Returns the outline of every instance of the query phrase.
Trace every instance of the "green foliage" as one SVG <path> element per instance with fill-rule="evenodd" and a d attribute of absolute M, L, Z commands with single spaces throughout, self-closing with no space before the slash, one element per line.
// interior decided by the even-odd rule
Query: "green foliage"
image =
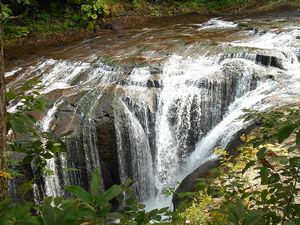
<path fill-rule="evenodd" d="M 8 200 L 2 200 L 0 203 L 0 224 L 11 225 L 17 224 L 15 225 L 33 225 L 38 224 L 37 221 L 38 223 L 38 219 L 31 215 L 30 211 L 34 205 L 31 203 L 15 204 Z"/>
<path fill-rule="evenodd" d="M 17 0 L 18 3 L 25 6 L 32 6 L 37 4 L 36 0 Z"/>
<path fill-rule="evenodd" d="M 143 4 L 143 0 L 132 0 L 132 3 L 135 8 L 141 8 Z"/>
<path fill-rule="evenodd" d="M 83 20 L 87 21 L 91 21 L 87 24 L 90 28 L 94 28 L 95 26 L 95 20 L 96 20 L 100 17 L 101 17 L 105 16 L 109 14 L 109 8 L 108 1 L 106 0 L 90 0 L 86 1 L 82 0 L 72 0 L 71 3 L 76 3 L 74 4 L 80 5 Z"/>
<path fill-rule="evenodd" d="M 145 212 L 144 205 L 138 203 L 137 199 L 133 197 L 133 192 L 129 187 L 132 181 L 128 180 L 123 185 L 115 185 L 103 192 L 100 191 L 100 175 L 97 169 L 93 175 L 91 186 L 91 191 L 88 192 L 78 186 L 67 186 L 66 189 L 77 198 L 66 198 L 60 197 L 52 198 L 52 197 L 44 199 L 43 203 L 39 205 L 34 205 L 30 203 L 20 204 L 13 203 L 8 200 L 0 201 L 0 224 L 37 225 L 70 225 L 81 224 L 98 225 L 111 224 L 134 225 L 149 225 L 150 223 L 157 223 L 163 220 L 163 216 L 167 214 L 167 209 L 156 210 L 156 209 L 149 212 Z M 112 212 L 112 200 L 124 201 L 125 205 L 122 209 Z"/>
<path fill-rule="evenodd" d="M 254 0 L 199 0 L 200 5 L 202 5 L 208 7 L 208 8 L 213 10 L 220 9 L 225 9 L 232 6 L 235 7 L 240 6 L 238 7 L 246 6 L 254 2 L 252 1 Z"/>
<path fill-rule="evenodd" d="M 0 3 L 0 22 L 3 22 L 7 20 L 11 14 L 12 13 L 11 10 L 8 5 L 3 5 L 5 4 Z"/>
<path fill-rule="evenodd" d="M 188 1 L 176 1 L 175 3 L 177 6 L 182 8 L 182 7 L 191 9 L 195 9 L 199 8 L 204 5 L 203 2 L 204 1 L 198 0 L 190 0 Z"/>
<path fill-rule="evenodd" d="M 7 37 L 12 38 L 19 38 L 26 37 L 30 32 L 27 27 L 21 26 L 15 26 L 10 25 L 6 26 Z"/>
<path fill-rule="evenodd" d="M 4 0 L 1 5 L 2 11 L 0 14 L 1 20 L 7 20 L 7 27 L 4 27 L 4 39 L 16 39 L 24 37 L 30 33 L 32 35 L 43 35 L 47 36 L 49 33 L 53 33 L 74 30 L 76 31 L 85 29 L 90 30 L 94 30 L 98 29 L 97 22 L 111 13 L 114 14 L 124 10 L 133 8 L 138 9 L 142 8 L 149 11 L 149 15 L 157 16 L 162 15 L 166 7 L 171 9 L 166 13 L 172 13 L 172 9 L 177 8 L 182 10 L 182 12 L 194 12 L 206 10 L 215 11 L 231 10 L 234 11 L 255 6 L 258 2 L 254 0 L 177 0 L 167 1 L 133 0 L 128 1 L 106 0 L 53 0 L 49 1 L 37 0 Z M 294 5 L 299 5 L 298 0 L 288 1 L 265 0 L 259 3 L 267 5 L 271 8 L 284 2 L 292 4 L 288 2 L 295 2 Z"/>

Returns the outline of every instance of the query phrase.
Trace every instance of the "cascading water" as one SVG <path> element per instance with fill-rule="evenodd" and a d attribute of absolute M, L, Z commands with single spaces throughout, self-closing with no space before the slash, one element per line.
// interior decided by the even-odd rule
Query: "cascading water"
<path fill-rule="evenodd" d="M 153 178 L 151 149 L 150 148 L 148 136 L 146 132 L 137 118 L 127 107 L 123 102 L 120 102 L 123 112 L 123 121 L 116 121 L 116 128 L 117 132 L 119 164 L 122 169 L 121 176 L 121 181 L 125 182 L 126 179 L 130 178 L 134 180 L 135 182 L 133 186 L 139 196 L 153 196 L 154 192 Z M 128 149 L 123 149 L 123 145 L 127 146 L 121 142 L 125 132 L 121 133 L 124 128 L 120 127 L 122 122 L 126 124 L 128 131 L 129 139 L 128 137 L 129 143 L 128 143 L 130 151 L 128 153 Z M 115 115 L 118 118 L 122 117 L 122 115 L 119 115 L 117 111 Z M 130 165 L 127 164 L 130 159 Z"/>
<path fill-rule="evenodd" d="M 62 186 L 60 182 L 58 169 L 56 165 L 56 159 L 54 158 L 50 158 L 52 159 L 47 160 L 47 164 L 45 169 L 48 171 L 52 174 L 52 173 L 54 174 L 50 176 L 45 178 L 45 192 L 46 196 L 60 196 L 64 195 L 64 190 L 63 192 Z M 48 111 L 41 124 L 42 125 L 42 129 L 44 132 L 48 132 L 50 128 L 51 123 L 55 116 L 56 110 L 57 112 L 57 107 L 59 103 L 55 103 L 53 107 L 49 110 Z M 60 158 L 64 160 L 64 156 L 60 156 L 62 157 Z"/>
<path fill-rule="evenodd" d="M 70 59 L 42 59 L 34 66 L 16 69 L 6 74 L 9 78 L 17 75 L 18 79 L 10 85 L 17 85 L 18 81 L 34 77 L 40 78 L 45 87 L 43 94 L 53 103 L 42 122 L 44 131 L 54 131 L 57 135 L 74 130 L 67 140 L 68 152 L 56 160 L 49 160 L 47 167 L 54 171 L 54 176 L 45 177 L 45 195 L 63 195 L 63 184 L 78 184 L 87 188 L 94 168 L 100 168 L 104 189 L 132 177 L 134 181 L 133 187 L 140 199 L 148 204 L 148 208 L 162 206 L 170 204 L 170 198 L 164 201 L 163 192 L 165 188 L 174 186 L 208 159 L 214 159 L 213 149 L 218 146 L 226 147 L 239 131 L 248 125 L 239 118 L 244 114 L 243 109 L 267 110 L 288 104 L 300 102 L 299 83 L 300 30 L 294 19 L 278 25 L 278 29 L 273 28 L 260 33 L 260 27 L 270 26 L 267 20 L 252 21 L 258 27 L 254 29 L 246 29 L 237 22 L 224 21 L 218 18 L 203 22 L 187 23 L 136 31 L 124 31 L 122 36 L 106 38 L 108 44 L 98 51 L 87 50 L 99 45 L 100 38 L 85 41 L 74 48 L 70 48 Z M 64 167 L 74 167 L 80 171 L 64 172 Z M 73 51 L 79 48 L 81 52 L 80 57 L 74 57 Z M 141 34 L 149 34 L 149 30 L 153 36 L 145 38 Z M 115 61 L 104 58 L 109 54 Z M 242 22 L 251 23 L 251 19 Z M 107 40 L 118 42 L 113 44 Z M 179 33 L 175 38 L 174 32 Z"/>

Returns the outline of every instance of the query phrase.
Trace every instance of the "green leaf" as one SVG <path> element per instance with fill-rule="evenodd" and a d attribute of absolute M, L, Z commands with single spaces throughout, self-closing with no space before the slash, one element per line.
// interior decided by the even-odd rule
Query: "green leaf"
<path fill-rule="evenodd" d="M 53 200 L 55 205 L 58 206 L 60 203 L 61 205 L 62 200 L 63 202 L 63 197 L 55 197 Z"/>
<path fill-rule="evenodd" d="M 195 189 L 198 191 L 202 191 L 206 189 L 208 186 L 207 181 L 206 183 L 205 179 L 201 178 L 197 179 L 196 180 Z"/>
<path fill-rule="evenodd" d="M 70 185 L 71 186 L 66 186 L 65 188 L 66 190 L 74 195 L 81 200 L 87 203 L 91 203 L 93 202 L 93 198 L 92 198 L 91 194 L 86 191 L 81 187 L 80 186 Z"/>
<path fill-rule="evenodd" d="M 245 208 L 241 199 L 239 198 L 237 198 L 236 201 L 236 210 L 237 214 L 240 218 L 244 216 L 245 212 Z"/>
<path fill-rule="evenodd" d="M 249 162 L 248 162 L 244 168 L 243 167 L 242 174 L 243 174 L 250 168 L 255 165 L 255 161 L 253 160 Z"/>
<path fill-rule="evenodd" d="M 278 139 L 279 143 L 281 143 L 290 136 L 298 125 L 299 124 L 291 123 L 289 124 L 288 124 L 280 128 L 278 135 Z"/>
<path fill-rule="evenodd" d="M 265 201 L 268 194 L 268 191 L 267 190 L 263 190 L 261 193 L 261 197 L 262 201 Z"/>
<path fill-rule="evenodd" d="M 214 198 L 219 198 L 223 196 L 224 194 L 221 188 L 216 186 L 209 186 L 207 190 L 207 194 L 213 197 Z"/>
<path fill-rule="evenodd" d="M 258 209 L 259 210 L 255 210 L 251 211 L 245 215 L 244 223 L 242 224 L 247 225 L 252 225 L 261 224 L 261 219 L 264 214 L 264 212 L 262 210 Z"/>
<path fill-rule="evenodd" d="M 260 160 L 264 158 L 265 158 L 267 150 L 266 148 L 261 148 L 257 153 L 257 158 Z"/>
<path fill-rule="evenodd" d="M 102 194 L 101 198 L 101 202 L 107 202 L 113 199 L 122 193 L 124 190 L 121 186 L 117 185 L 115 185 L 111 187 L 106 191 Z"/>
<path fill-rule="evenodd" d="M 300 147 L 300 131 L 297 132 L 296 141 L 296 145 L 299 145 Z"/>
<path fill-rule="evenodd" d="M 75 206 L 76 205 L 72 204 L 70 205 L 66 208 L 64 208 L 64 209 L 60 211 L 60 215 L 57 218 L 55 222 L 55 224 L 64 224 L 66 218 L 71 212 L 74 208 Z"/>
<path fill-rule="evenodd" d="M 95 20 L 97 19 L 97 14 L 92 14 L 91 17 L 94 21 Z"/>
<path fill-rule="evenodd" d="M 261 180 L 261 184 L 263 185 L 268 184 L 268 181 L 269 171 L 267 167 L 262 167 L 259 173 L 260 173 Z"/>
<path fill-rule="evenodd" d="M 43 205 L 42 206 L 42 216 L 44 224 L 45 225 L 56 225 L 55 220 L 56 219 L 55 212 L 53 208 L 48 201 L 44 201 Z"/>
<path fill-rule="evenodd" d="M 99 169 L 96 169 L 94 172 L 91 183 L 91 193 L 93 197 L 99 196 L 100 194 L 100 174 Z"/>

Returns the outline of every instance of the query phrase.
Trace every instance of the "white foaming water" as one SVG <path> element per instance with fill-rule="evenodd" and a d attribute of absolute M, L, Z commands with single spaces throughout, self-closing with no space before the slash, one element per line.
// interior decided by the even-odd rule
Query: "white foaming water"
<path fill-rule="evenodd" d="M 42 130 L 45 132 L 47 132 L 50 128 L 51 123 L 55 116 L 56 110 L 57 112 L 57 106 L 59 106 L 55 103 L 51 109 L 49 109 L 47 113 L 42 122 Z"/>
<path fill-rule="evenodd" d="M 243 40 L 233 42 L 229 43 L 234 46 L 245 47 L 257 48 L 264 49 L 275 49 L 293 51 L 299 48 L 299 44 L 300 40 L 296 38 L 300 35 L 300 30 L 291 30 L 293 31 L 288 31 L 279 33 L 273 31 L 269 31 L 262 35 L 257 34 L 255 35 L 251 38 L 247 38 Z"/>
<path fill-rule="evenodd" d="M 42 60 L 36 67 L 30 66 L 23 74 L 18 77 L 19 80 L 23 79 L 27 79 L 25 75 L 33 74 L 37 77 L 41 77 L 41 83 L 45 88 L 41 92 L 41 94 L 45 94 L 55 90 L 61 89 L 65 89 L 76 86 L 84 89 L 94 87 L 99 84 L 109 84 L 114 81 L 116 75 L 118 74 L 117 71 L 113 71 L 113 68 L 100 62 L 97 63 L 93 62 L 88 62 L 61 60 L 48 59 L 46 60 Z M 7 76 L 12 76 L 21 69 L 18 69 L 13 71 L 6 73 Z M 80 82 L 75 81 L 78 79 Z M 91 56 L 91 61 L 93 58 Z"/>
<path fill-rule="evenodd" d="M 151 74 L 149 68 L 150 67 L 143 67 L 139 68 L 134 68 L 128 78 L 131 82 L 129 82 L 133 85 L 140 85 L 144 87 L 146 87 L 148 78 L 151 78 Z"/>
<path fill-rule="evenodd" d="M 196 24 L 202 28 L 197 29 L 200 30 L 206 31 L 209 30 L 214 30 L 218 29 L 219 30 L 226 29 L 230 29 L 237 28 L 238 26 L 238 24 L 233 23 L 235 22 L 221 20 L 220 18 L 212 18 L 207 22 L 203 24 Z"/>
<path fill-rule="evenodd" d="M 180 148 L 179 143 L 184 144 L 188 135 L 188 131 L 191 127 L 191 122 L 190 113 L 193 101 L 201 102 L 202 93 L 198 88 L 187 85 L 186 82 L 189 81 L 197 80 L 210 74 L 218 69 L 218 66 L 214 63 L 218 60 L 212 60 L 205 57 L 201 57 L 197 59 L 185 59 L 179 56 L 174 55 L 169 59 L 164 68 L 162 78 L 163 88 L 159 96 L 158 110 L 157 114 L 156 129 L 157 136 L 156 141 L 157 154 L 156 155 L 156 187 L 161 195 L 162 190 L 175 184 L 174 176 L 175 178 L 179 171 L 180 159 L 179 155 L 181 150 Z M 173 113 L 176 113 L 177 126 L 172 126 L 170 122 L 174 116 Z M 175 108 L 177 112 L 172 112 Z M 184 127 L 185 131 L 180 128 Z M 201 114 L 201 109 L 198 110 Z"/>
<path fill-rule="evenodd" d="M 5 74 L 4 73 L 5 77 L 9 77 L 14 75 L 21 70 L 22 70 L 22 68 L 19 68 L 15 69 L 11 71 L 7 72 Z"/>
<path fill-rule="evenodd" d="M 80 73 L 89 68 L 89 64 L 88 63 L 84 63 L 78 62 L 74 63 L 66 61 L 57 61 L 52 69 L 52 70 L 46 72 L 43 76 L 41 80 L 42 84 L 46 87 L 43 91 L 43 93 L 47 93 L 54 90 L 67 88 L 71 86 L 71 83 Z"/>
<path fill-rule="evenodd" d="M 61 186 L 59 181 L 58 172 L 56 166 L 56 162 L 55 164 L 56 159 L 54 157 L 48 160 L 47 159 L 47 163 L 45 169 L 49 171 L 49 172 L 54 174 L 48 175 L 45 179 L 45 192 L 46 196 L 62 196 L 64 193 Z M 44 132 L 48 132 L 50 128 L 51 123 L 55 117 L 55 113 L 57 112 L 57 107 L 63 102 L 56 102 L 51 109 L 49 109 L 47 113 L 42 122 L 42 129 Z M 60 157 L 63 158 L 63 156 Z"/>
<path fill-rule="evenodd" d="M 227 114 L 222 121 L 207 134 L 196 146 L 195 150 L 187 160 L 187 166 L 184 171 L 180 176 L 182 179 L 191 173 L 201 165 L 206 160 L 211 157 L 218 157 L 213 154 L 213 148 L 220 146 L 219 147 L 225 148 L 227 144 L 231 141 L 235 134 L 246 126 L 248 122 L 247 123 L 243 121 L 244 109 L 251 109 L 260 111 L 264 111 L 272 108 L 295 103 L 300 102 L 299 94 L 300 80 L 300 74 L 299 76 L 300 66 L 299 62 L 294 65 L 290 65 L 289 71 L 285 74 L 289 75 L 282 78 L 278 77 L 276 81 L 269 81 L 261 83 L 256 89 L 239 98 L 230 106 Z M 282 46 L 286 46 L 288 43 L 282 43 Z M 297 97 L 293 100 L 293 95 Z M 283 37 L 279 36 L 279 40 Z M 278 39 L 273 42 L 276 43 Z"/>
<path fill-rule="evenodd" d="M 132 180 L 137 182 L 133 184 L 133 186 L 141 197 L 150 196 L 154 195 L 153 168 L 152 161 L 153 163 L 149 141 L 147 131 L 142 127 L 141 122 L 136 118 L 134 110 L 133 113 L 121 99 L 120 101 L 121 111 L 116 111 L 115 114 L 116 118 L 118 118 L 116 123 L 117 131 L 118 150 L 119 158 L 119 163 L 122 182 L 129 178 L 134 179 Z M 128 126 L 128 131 L 130 135 L 129 140 L 129 149 L 122 149 L 123 135 L 125 133 L 121 133 L 122 129 L 121 127 L 125 121 Z M 126 161 L 128 154 L 131 158 L 131 166 L 126 165 Z M 130 173 L 131 177 L 127 177 Z"/>
<path fill-rule="evenodd" d="M 186 174 L 188 174 L 195 170 L 206 158 L 213 154 L 212 149 L 217 146 L 218 141 L 220 141 L 219 146 L 225 148 L 235 133 L 242 129 L 245 125 L 241 117 L 244 113 L 243 109 L 263 110 L 271 106 L 269 102 L 269 104 L 262 102 L 262 100 L 272 96 L 276 96 L 276 89 L 277 85 L 272 81 L 268 81 L 258 86 L 255 90 L 248 93 L 231 104 L 229 108 L 228 113 L 221 122 L 208 133 L 196 146 L 195 150 L 187 160 L 187 165 L 188 165 Z"/>

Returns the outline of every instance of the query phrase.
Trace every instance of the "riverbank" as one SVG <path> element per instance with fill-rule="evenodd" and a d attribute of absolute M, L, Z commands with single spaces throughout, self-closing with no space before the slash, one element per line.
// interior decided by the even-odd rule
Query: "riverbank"
<path fill-rule="evenodd" d="M 161 3 L 157 4 L 151 3 L 143 3 L 142 5 L 133 7 L 132 5 L 116 5 L 115 9 L 111 9 L 110 16 L 98 20 L 98 29 L 88 30 L 81 27 L 74 29 L 67 29 L 62 28 L 55 30 L 43 28 L 29 33 L 25 37 L 11 39 L 7 38 L 4 39 L 4 47 L 6 55 L 6 59 L 9 61 L 13 60 L 16 55 L 28 54 L 28 52 L 35 51 L 42 51 L 51 47 L 57 47 L 81 40 L 98 36 L 110 32 L 117 32 L 121 30 L 130 29 L 141 27 L 145 24 L 163 17 L 168 17 L 191 14 L 196 14 L 204 18 L 219 17 L 241 17 L 257 15 L 257 16 L 264 15 L 268 12 L 280 12 L 284 11 L 288 13 L 291 11 L 298 14 L 297 8 L 300 7 L 300 0 L 294 1 L 277 1 L 279 2 L 269 1 L 264 3 L 255 1 L 253 3 L 244 5 L 236 5 L 225 7 L 216 7 L 208 5 L 194 4 L 190 1 L 186 2 L 166 3 Z M 59 24 L 61 22 L 57 21 L 55 22 Z M 46 26 L 46 24 L 40 26 Z"/>

